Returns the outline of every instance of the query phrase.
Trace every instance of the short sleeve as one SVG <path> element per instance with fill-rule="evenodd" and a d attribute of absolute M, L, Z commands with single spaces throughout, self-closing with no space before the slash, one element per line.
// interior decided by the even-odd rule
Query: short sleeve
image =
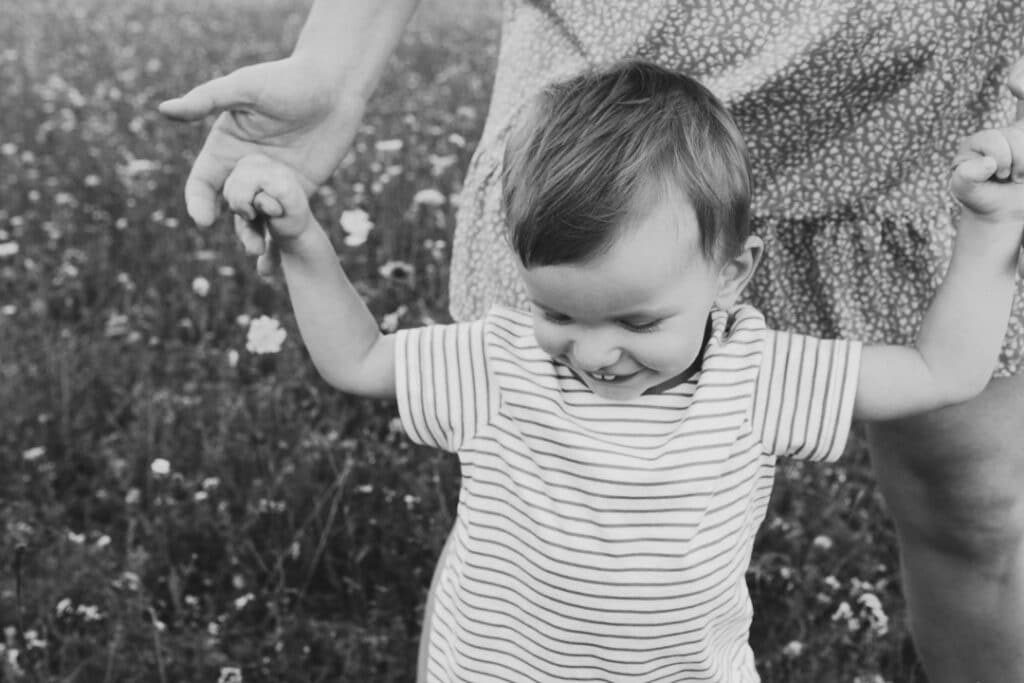
<path fill-rule="evenodd" d="M 488 405 L 489 387 L 482 321 L 464 324 L 438 325 L 402 330 L 396 333 L 395 354 L 397 403 L 403 427 L 414 442 L 455 452 L 475 435 L 489 414 Z"/>
<path fill-rule="evenodd" d="M 796 334 L 768 331 L 756 383 L 753 419 L 754 434 L 759 434 L 765 452 L 777 456 L 788 456 L 806 460 L 833 461 L 842 455 L 849 434 L 857 385 L 861 347 L 860 342 L 843 340 L 827 340 Z"/>

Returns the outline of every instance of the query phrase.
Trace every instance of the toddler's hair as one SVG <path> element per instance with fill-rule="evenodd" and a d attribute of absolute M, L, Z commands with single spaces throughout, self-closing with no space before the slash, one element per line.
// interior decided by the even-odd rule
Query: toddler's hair
<path fill-rule="evenodd" d="M 749 235 L 750 173 L 745 144 L 730 114 L 710 91 L 690 77 L 645 62 L 628 61 L 547 87 L 528 107 L 511 133 L 506 148 L 503 172 L 503 198 L 511 246 L 525 267 L 583 262 L 608 248 L 626 219 L 639 216 L 656 200 L 689 201 L 697 216 L 702 254 L 710 260 L 736 253 Z"/>

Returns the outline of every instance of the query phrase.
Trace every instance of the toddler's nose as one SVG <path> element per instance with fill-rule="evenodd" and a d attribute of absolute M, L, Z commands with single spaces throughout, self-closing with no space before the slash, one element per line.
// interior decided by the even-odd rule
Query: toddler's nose
<path fill-rule="evenodd" d="M 599 339 L 581 340 L 573 342 L 571 355 L 573 363 L 579 370 L 586 372 L 599 372 L 611 367 L 618 361 L 620 353 L 618 348 Z"/>

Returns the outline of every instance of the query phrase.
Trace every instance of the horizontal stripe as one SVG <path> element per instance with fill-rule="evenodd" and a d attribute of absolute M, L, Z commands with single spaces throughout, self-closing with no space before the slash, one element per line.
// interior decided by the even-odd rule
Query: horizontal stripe
<path fill-rule="evenodd" d="M 530 315 L 501 308 L 477 323 L 399 331 L 396 346 L 398 405 L 403 424 L 413 440 L 460 452 L 462 482 L 452 548 L 440 572 L 428 653 L 428 681 L 757 680 L 747 639 L 751 613 L 745 578 L 754 539 L 770 498 L 776 456 L 830 460 L 839 456 L 848 433 L 859 360 L 859 345 L 767 331 L 757 311 L 742 306 L 729 313 L 715 311 L 701 369 L 692 379 L 665 392 L 626 402 L 603 401 L 566 367 L 554 362 L 535 343 Z"/>

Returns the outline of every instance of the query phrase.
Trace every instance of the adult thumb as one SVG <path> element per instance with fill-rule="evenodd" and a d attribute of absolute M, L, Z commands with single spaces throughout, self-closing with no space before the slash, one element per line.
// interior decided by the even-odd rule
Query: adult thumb
<path fill-rule="evenodd" d="M 252 67 L 244 67 L 224 76 L 210 80 L 194 88 L 182 96 L 163 101 L 158 106 L 159 112 L 169 118 L 182 121 L 194 121 L 222 111 L 243 108 L 251 104 L 262 80 L 254 72 Z"/>

